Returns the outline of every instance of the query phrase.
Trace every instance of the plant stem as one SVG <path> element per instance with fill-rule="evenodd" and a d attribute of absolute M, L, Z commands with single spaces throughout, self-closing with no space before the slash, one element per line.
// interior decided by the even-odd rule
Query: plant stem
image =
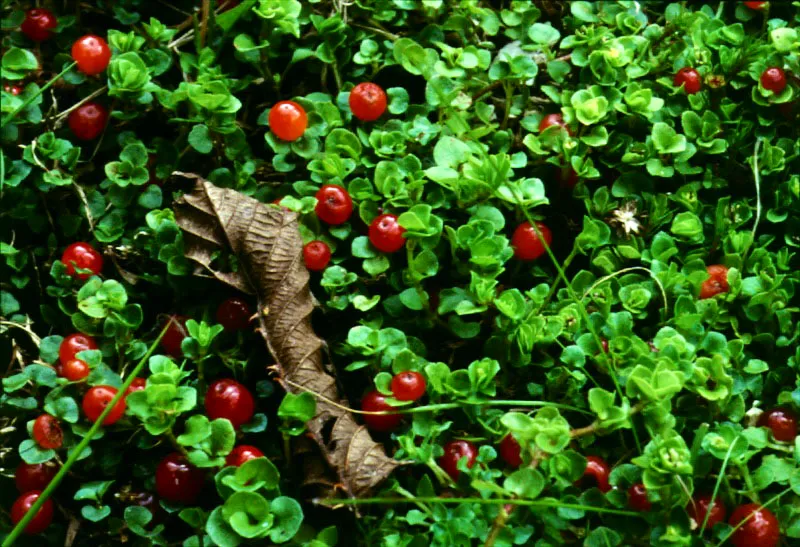
<path fill-rule="evenodd" d="M 639 516 L 640 514 L 636 512 L 603 507 L 599 507 L 543 500 L 530 500 L 515 498 L 504 499 L 500 498 L 477 498 L 471 497 L 461 498 L 417 497 L 410 499 L 399 497 L 378 497 L 374 498 L 344 498 L 340 499 L 316 498 L 311 501 L 317 504 L 333 506 L 340 505 L 369 505 L 423 503 L 459 504 L 466 503 L 472 503 L 484 505 L 494 505 L 503 504 L 537 507 L 545 507 L 575 509 L 591 512 L 613 514 L 624 516 Z"/>
<path fill-rule="evenodd" d="M 558 276 L 553 283 L 545 299 L 542 304 L 539 308 L 539 311 L 544 310 L 549 303 L 552 298 L 555 294 L 561 280 Z M 564 261 L 562 268 L 566 271 L 569 267 L 572 261 L 577 256 L 578 250 L 577 243 L 575 243 L 570 253 Z"/>
<path fill-rule="evenodd" d="M 56 82 L 74 67 L 78 64 L 74 61 L 68 65 L 68 66 L 39 89 L 38 92 L 29 97 L 18 107 L 4 118 L 0 124 L 0 128 L 2 128 L 15 118 L 19 113 L 30 105 L 36 98 L 40 96 Z"/>
<path fill-rule="evenodd" d="M 106 417 L 116 406 L 119 401 L 126 395 L 126 391 L 143 367 L 165 333 L 169 325 L 165 325 L 160 334 L 134 368 L 132 372 L 122 384 L 114 397 L 105 407 L 82 440 L 78 444 L 71 453 L 69 457 L 24 516 L 15 526 L 2 543 L 2 547 L 10 547 L 58 486 L 69 470 L 76 462 L 102 425 Z"/>
<path fill-rule="evenodd" d="M 391 411 L 365 411 L 353 409 L 345 406 L 301 385 L 284 378 L 283 382 L 303 391 L 310 393 L 319 399 L 331 405 L 355 414 L 368 415 L 412 414 L 442 410 L 455 409 L 472 406 L 512 406 L 528 408 L 550 406 L 593 416 L 592 413 L 577 407 L 544 401 L 518 400 L 501 400 L 467 401 L 448 403 L 443 403 L 414 407 L 397 408 Z"/>

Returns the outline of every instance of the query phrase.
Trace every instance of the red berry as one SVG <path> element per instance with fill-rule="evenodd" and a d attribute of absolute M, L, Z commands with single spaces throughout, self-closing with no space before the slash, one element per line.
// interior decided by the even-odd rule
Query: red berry
<path fill-rule="evenodd" d="M 89 244 L 84 242 L 75 242 L 68 246 L 62 254 L 61 260 L 66 266 L 66 270 L 67 274 L 82 280 L 87 279 L 93 275 L 99 275 L 103 266 L 103 257 L 96 249 Z M 76 267 L 83 270 L 90 270 L 91 273 L 76 273 Z"/>
<path fill-rule="evenodd" d="M 238 467 L 250 460 L 264 457 L 264 454 L 256 447 L 249 445 L 238 445 L 226 456 L 226 465 Z"/>
<path fill-rule="evenodd" d="M 706 523 L 706 529 L 710 529 L 716 524 L 725 520 L 727 511 L 724 505 L 719 498 L 715 498 L 712 506 L 711 501 L 712 496 L 709 494 L 701 494 L 693 499 L 693 502 L 687 506 L 687 514 L 694 520 L 698 527 L 702 526 L 703 522 L 706 518 L 706 514 L 708 514 L 708 519 Z"/>
<path fill-rule="evenodd" d="M 105 129 L 108 119 L 108 110 L 103 106 L 96 102 L 91 101 L 82 105 L 69 114 L 68 124 L 75 137 L 80 140 L 87 141 L 97 138 Z"/>
<path fill-rule="evenodd" d="M 160 343 L 165 352 L 169 355 L 176 358 L 181 358 L 183 355 L 181 347 L 182 342 L 189 334 L 186 328 L 186 321 L 190 318 L 180 315 L 172 315 L 166 320 L 170 323 L 166 331 L 161 339 Z"/>
<path fill-rule="evenodd" d="M 78 359 L 73 359 L 63 364 L 60 370 L 60 375 L 72 382 L 83 380 L 89 375 L 90 369 L 87 363 Z"/>
<path fill-rule="evenodd" d="M 216 316 L 217 322 L 221 324 L 226 330 L 231 331 L 245 330 L 248 327 L 252 313 L 250 306 L 243 298 L 233 297 L 222 302 L 217 309 Z"/>
<path fill-rule="evenodd" d="M 126 391 L 126 397 L 132 393 L 146 389 L 146 378 L 136 377 L 129 386 Z"/>
<path fill-rule="evenodd" d="M 477 447 L 471 442 L 464 440 L 455 440 L 447 443 L 443 446 L 444 454 L 439 458 L 438 463 L 441 468 L 456 482 L 460 474 L 457 466 L 458 461 L 465 457 L 467 458 L 467 467 L 472 468 L 475 464 L 478 452 Z"/>
<path fill-rule="evenodd" d="M 593 486 L 597 486 L 604 494 L 612 489 L 609 482 L 610 468 L 606 462 L 601 458 L 597 456 L 587 456 L 587 464 L 582 479 L 579 480 L 580 485 L 587 488 Z"/>
<path fill-rule="evenodd" d="M 342 187 L 334 185 L 323 185 L 315 196 L 317 200 L 315 211 L 318 217 L 323 221 L 332 225 L 339 225 L 345 223 L 351 216 L 353 209 L 353 202 L 348 192 Z"/>
<path fill-rule="evenodd" d="M 37 8 L 28 10 L 22 23 L 20 29 L 25 36 L 36 42 L 40 42 L 48 40 L 52 35 L 52 29 L 56 28 L 57 24 L 57 18 L 51 11 L 43 8 Z"/>
<path fill-rule="evenodd" d="M 323 241 L 316 240 L 310 242 L 304 246 L 303 250 L 304 260 L 307 269 L 311 271 L 321 271 L 327 268 L 331 258 L 331 251 L 329 246 Z"/>
<path fill-rule="evenodd" d="M 48 498 L 42 505 L 35 516 L 29 522 L 25 528 L 24 533 L 30 535 L 38 534 L 43 531 L 50 525 L 53 515 L 53 502 Z M 12 506 L 11 511 L 11 519 L 13 524 L 17 524 L 26 514 L 41 495 L 41 491 L 37 490 L 33 490 L 25 493 L 18 497 Z"/>
<path fill-rule="evenodd" d="M 770 67 L 763 72 L 760 77 L 761 85 L 766 89 L 776 94 L 781 93 L 786 88 L 787 82 L 785 73 L 780 67 Z"/>
<path fill-rule="evenodd" d="M 63 444 L 63 434 L 59 422 L 54 416 L 47 414 L 42 414 L 35 419 L 32 430 L 32 437 L 39 446 L 45 449 L 59 449 Z"/>
<path fill-rule="evenodd" d="M 87 418 L 94 423 L 116 395 L 118 392 L 117 388 L 106 385 L 100 385 L 91 387 L 85 394 L 82 401 L 82 408 Z M 124 397 L 119 400 L 115 406 L 103 421 L 103 425 L 111 425 L 118 421 L 124 415 L 126 408 L 125 398 Z"/>
<path fill-rule="evenodd" d="M 9 85 L 7 84 L 3 86 L 3 88 L 6 92 L 10 93 L 15 96 L 17 96 L 22 93 L 23 90 L 22 87 L 15 85 Z"/>
<path fill-rule="evenodd" d="M 751 503 L 740 506 L 734 510 L 729 520 L 730 526 L 736 526 L 746 518 L 746 522 L 734 532 L 731 541 L 734 547 L 775 547 L 778 543 L 780 538 L 779 523 L 777 519 L 771 511 L 756 504 Z"/>
<path fill-rule="evenodd" d="M 602 340 L 601 338 L 601 344 L 602 352 L 606 354 L 609 353 L 609 343 L 607 339 L 603 338 Z"/>
<path fill-rule="evenodd" d="M 235 380 L 225 378 L 216 381 L 210 385 L 205 397 L 205 407 L 207 415 L 211 419 L 226 418 L 237 429 L 242 425 L 250 421 L 254 413 L 255 403 L 252 395 L 246 387 Z"/>
<path fill-rule="evenodd" d="M 694 68 L 684 67 L 678 71 L 674 77 L 673 84 L 679 88 L 682 84 L 687 95 L 694 94 L 700 91 L 702 86 L 702 81 L 700 75 Z"/>
<path fill-rule="evenodd" d="M 652 504 L 647 498 L 647 491 L 643 483 L 638 483 L 632 485 L 628 490 L 628 503 L 630 508 L 636 511 L 642 512 L 646 512 L 650 511 Z"/>
<path fill-rule="evenodd" d="M 354 116 L 361 121 L 373 121 L 377 119 L 385 112 L 387 105 L 387 98 L 386 94 L 382 88 L 376 84 L 368 82 L 362 82 L 354 87 L 350 93 L 349 100 L 349 106 Z"/>
<path fill-rule="evenodd" d="M 512 237 L 511 243 L 514 248 L 514 255 L 518 260 L 525 261 L 534 261 L 546 253 L 545 246 L 539 236 L 530 223 L 526 221 L 519 225 L 515 231 Z M 544 239 L 548 247 L 552 244 L 552 234 L 549 228 L 544 224 L 540 222 L 535 222 L 536 226 Z"/>
<path fill-rule="evenodd" d="M 401 414 L 388 414 L 384 415 L 363 415 L 366 426 L 373 431 L 382 432 L 389 432 L 395 430 L 401 422 L 402 418 Z M 361 410 L 371 412 L 390 411 L 394 408 L 386 402 L 386 397 L 377 391 L 371 391 L 362 398 L 361 405 Z"/>
<path fill-rule="evenodd" d="M 707 271 L 709 278 L 702 283 L 699 298 L 702 299 L 707 299 L 717 295 L 729 291 L 729 285 L 727 280 L 728 268 L 722 265 L 711 265 L 707 267 Z"/>
<path fill-rule="evenodd" d="M 797 415 L 789 409 L 781 408 L 775 408 L 761 414 L 758 421 L 758 426 L 763 427 L 769 427 L 775 440 L 785 442 L 793 442 L 798 434 L 797 419 Z"/>
<path fill-rule="evenodd" d="M 82 351 L 89 350 L 94 350 L 98 349 L 97 343 L 93 337 L 79 333 L 75 333 L 65 337 L 62 341 L 59 348 L 59 359 L 62 364 L 66 363 L 76 358 L 76 354 Z"/>
<path fill-rule="evenodd" d="M 558 113 L 552 113 L 544 116 L 540 123 L 539 128 L 540 133 L 545 131 L 548 128 L 554 126 L 558 126 L 564 129 L 570 135 L 572 135 L 572 132 L 564 121 L 562 115 Z"/>
<path fill-rule="evenodd" d="M 499 445 L 499 454 L 502 460 L 506 462 L 506 464 L 514 468 L 518 468 L 522 464 L 521 447 L 514 437 L 509 432 L 502 440 Z"/>
<path fill-rule="evenodd" d="M 78 70 L 87 75 L 91 76 L 99 74 L 106 70 L 111 58 L 111 51 L 108 45 L 104 39 L 95 35 L 85 35 L 74 42 L 71 52 L 73 58 L 77 64 Z"/>
<path fill-rule="evenodd" d="M 307 115 L 302 106 L 292 101 L 280 101 L 271 108 L 268 116 L 268 120 L 271 131 L 280 139 L 286 141 L 294 141 L 302 137 L 308 125 L 308 120 Z"/>
<path fill-rule="evenodd" d="M 406 371 L 397 374 L 392 378 L 390 386 L 395 399 L 402 401 L 415 401 L 421 398 L 426 393 L 426 381 L 423 375 L 415 371 Z"/>
<path fill-rule="evenodd" d="M 763 9 L 765 4 L 766 4 L 766 0 L 756 0 L 754 1 L 746 1 L 745 0 L 744 5 L 750 9 L 754 10 L 759 11 Z"/>
<path fill-rule="evenodd" d="M 35 464 L 29 464 L 23 461 L 18 466 L 15 473 L 15 481 L 17 489 L 21 494 L 32 490 L 43 490 L 51 481 L 58 471 L 57 466 L 51 462 Z"/>
<path fill-rule="evenodd" d="M 175 452 L 166 456 L 158 465 L 155 478 L 156 490 L 160 497 L 170 502 L 193 503 L 202 490 L 205 476 L 203 472 L 189 463 L 181 454 Z"/>
<path fill-rule="evenodd" d="M 392 253 L 397 251 L 402 248 L 406 241 L 402 234 L 406 231 L 398 222 L 398 216 L 391 214 L 382 214 L 375 218 L 370 225 L 368 234 L 371 243 L 380 251 L 387 253 Z"/>

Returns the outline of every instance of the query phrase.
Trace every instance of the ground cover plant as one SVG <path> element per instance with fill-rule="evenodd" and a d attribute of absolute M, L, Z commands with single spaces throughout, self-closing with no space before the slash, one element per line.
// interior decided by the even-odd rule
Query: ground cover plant
<path fill-rule="evenodd" d="M 3 545 L 290 545 L 447 546 L 796 545 L 800 540 L 800 296 L 799 2 L 699 2 L 439 0 L 105 0 L 91 1 L 1 1 L 0 309 L 0 540 Z"/>

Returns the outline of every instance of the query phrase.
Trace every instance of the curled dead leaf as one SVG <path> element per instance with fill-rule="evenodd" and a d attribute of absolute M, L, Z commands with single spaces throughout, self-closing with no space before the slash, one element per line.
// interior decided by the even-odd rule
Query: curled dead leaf
<path fill-rule="evenodd" d="M 316 414 L 307 426 L 329 466 L 335 471 L 339 486 L 350 497 L 366 496 L 401 463 L 387 456 L 382 445 L 373 441 L 368 431 L 354 420 L 352 414 L 343 408 L 350 405 L 338 392 L 335 378 L 324 369 L 322 359 L 323 342 L 313 331 L 310 318 L 315 302 L 308 285 L 309 275 L 302 258 L 303 242 L 297 227 L 296 215 L 281 208 L 270 206 L 232 190 L 219 188 L 197 175 L 177 172 L 173 174 L 196 180 L 193 192 L 182 197 L 176 204 L 176 219 L 184 234 L 186 257 L 195 262 L 198 275 L 212 276 L 229 285 L 257 297 L 259 310 L 269 310 L 259 313 L 260 331 L 277 363 L 278 380 L 287 391 L 298 393 L 305 390 L 321 395 L 317 400 Z M 221 272 L 211 267 L 214 254 L 224 250 L 232 252 L 241 265 L 237 272 Z"/>

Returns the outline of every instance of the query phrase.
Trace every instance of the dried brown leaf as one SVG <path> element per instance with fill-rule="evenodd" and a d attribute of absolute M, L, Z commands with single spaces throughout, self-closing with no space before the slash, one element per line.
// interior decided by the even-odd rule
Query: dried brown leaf
<path fill-rule="evenodd" d="M 338 392 L 335 378 L 324 370 L 322 359 L 323 342 L 313 331 L 310 318 L 315 302 L 308 285 L 309 275 L 302 258 L 302 239 L 298 230 L 296 215 L 281 208 L 269 206 L 229 189 L 221 189 L 194 174 L 174 173 L 197 181 L 193 191 L 180 199 L 176 207 L 177 222 L 184 231 L 186 256 L 197 264 L 199 275 L 210 275 L 231 286 L 257 296 L 260 310 L 261 332 L 278 365 L 279 381 L 286 390 L 295 393 L 308 390 L 346 407 L 348 403 Z M 350 496 L 358 497 L 367 495 L 401 463 L 386 455 L 383 446 L 373 441 L 367 430 L 356 422 L 348 411 L 318 397 L 315 417 L 308 424 L 309 431 L 338 478 L 340 487 Z M 218 272 L 211 267 L 213 253 L 226 249 L 235 254 L 241 266 L 237 272 Z"/>

